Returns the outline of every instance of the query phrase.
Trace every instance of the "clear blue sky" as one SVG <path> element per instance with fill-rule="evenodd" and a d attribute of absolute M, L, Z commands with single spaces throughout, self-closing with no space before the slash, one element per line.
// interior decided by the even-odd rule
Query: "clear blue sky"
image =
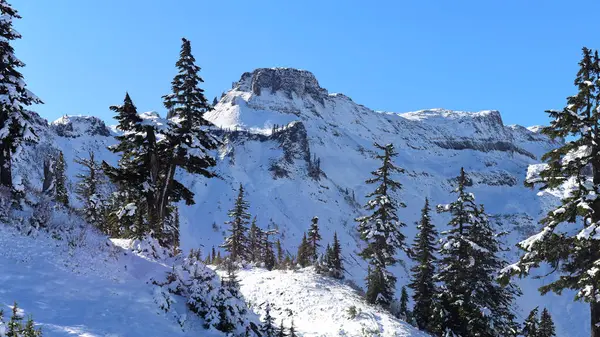
<path fill-rule="evenodd" d="M 35 109 L 50 121 L 64 114 L 92 114 L 109 121 L 112 116 L 108 106 L 122 103 L 125 91 L 129 91 L 140 111 L 154 110 L 164 113 L 161 96 L 169 92 L 182 37 L 190 38 L 194 55 L 202 69 L 208 99 L 228 89 L 245 72 L 260 67 L 286 66 L 310 70 L 316 75 L 321 85 L 331 92 L 342 92 L 372 109 L 400 112 L 439 107 L 458 110 L 499 109 L 506 124 L 534 125 L 547 122 L 544 109 L 563 108 L 566 96 L 574 93 L 573 81 L 582 47 L 600 48 L 600 24 L 594 15 L 600 12 L 600 1 L 529 0 L 385 1 L 303 1 L 107 0 L 12 0 L 11 2 L 24 18 L 15 24 L 24 37 L 15 46 L 18 57 L 28 65 L 23 71 L 30 89 L 47 103 Z"/>

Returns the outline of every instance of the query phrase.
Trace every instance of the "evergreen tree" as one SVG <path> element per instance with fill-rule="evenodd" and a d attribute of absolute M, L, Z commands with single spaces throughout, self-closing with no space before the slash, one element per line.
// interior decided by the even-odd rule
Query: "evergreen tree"
<path fill-rule="evenodd" d="M 83 214 L 87 222 L 94 225 L 106 233 L 107 229 L 105 228 L 103 216 L 105 212 L 104 210 L 106 206 L 100 190 L 100 186 L 103 182 L 102 174 L 100 164 L 96 161 L 94 152 L 89 151 L 88 158 L 76 158 L 74 162 L 84 167 L 84 171 L 76 176 L 79 180 L 75 191 L 78 197 L 83 204 Z"/>
<path fill-rule="evenodd" d="M 515 316 L 511 309 L 514 299 L 520 292 L 513 284 L 507 284 L 505 288 L 496 281 L 496 275 L 506 264 L 497 255 L 501 250 L 500 243 L 492 229 L 482 206 L 476 205 L 474 195 L 465 191 L 466 175 L 462 168 L 457 187 L 453 192 L 457 195 L 457 200 L 450 204 L 438 206 L 438 211 L 451 213 L 448 231 L 444 231 L 440 252 L 441 257 L 438 262 L 439 270 L 435 280 L 441 284 L 437 297 L 443 314 L 437 314 L 444 319 L 441 325 L 443 334 L 458 336 L 514 336 L 517 332 L 517 326 L 514 321 Z"/>
<path fill-rule="evenodd" d="M 339 241 L 337 237 L 337 232 L 334 232 L 334 237 L 333 246 L 328 244 L 325 255 L 322 260 L 318 265 L 317 271 L 331 277 L 338 279 L 343 279 L 345 270 L 343 266 L 343 260 L 341 256 L 341 246 Z"/>
<path fill-rule="evenodd" d="M 216 256 L 216 251 L 214 246 L 212 247 L 210 263 L 213 264 L 215 264 Z"/>
<path fill-rule="evenodd" d="M 283 319 L 280 324 L 280 326 L 277 332 L 277 337 L 287 337 L 288 335 L 285 330 L 285 328 L 283 324 Z"/>
<path fill-rule="evenodd" d="M 18 306 L 15 302 L 12 308 L 12 315 L 9 321 L 5 323 L 2 310 L 0 310 L 0 336 L 11 337 L 41 337 L 42 335 L 41 330 L 35 328 L 33 320 L 30 317 L 23 325 L 24 318 L 19 312 Z"/>
<path fill-rule="evenodd" d="M 218 103 L 217 97 L 215 96 L 212 103 L 212 107 L 214 108 Z"/>
<path fill-rule="evenodd" d="M 68 206 L 69 204 L 68 192 L 66 186 L 66 173 L 65 175 L 66 167 L 66 163 L 62 151 L 60 151 L 55 163 L 54 172 L 55 181 L 54 185 L 55 189 L 55 197 L 56 201 L 64 205 L 64 206 Z"/>
<path fill-rule="evenodd" d="M 156 136 L 151 128 L 147 135 L 144 131 L 143 119 L 138 115 L 137 109 L 127 92 L 122 105 L 109 107 L 117 114 L 114 118 L 118 121 L 118 127 L 122 134 L 115 137 L 119 143 L 109 147 L 109 151 L 121 155 L 116 168 L 103 161 L 102 167 L 108 177 L 118 188 L 119 202 L 114 203 L 115 208 L 111 211 L 117 214 L 132 214 L 128 217 L 117 216 L 131 236 L 140 239 L 154 230 L 158 232 L 158 220 L 154 207 L 147 208 L 155 205 L 153 193 L 157 188 L 156 183 L 157 177 L 151 178 L 149 172 L 155 173 L 156 169 L 150 162 L 151 158 L 156 158 Z"/>
<path fill-rule="evenodd" d="M 249 205 L 245 198 L 243 185 L 239 184 L 238 195 L 236 199 L 234 207 L 229 211 L 228 216 L 232 219 L 225 224 L 231 225 L 229 231 L 230 235 L 226 239 L 222 247 L 226 249 L 230 254 L 230 258 L 234 261 L 247 261 L 249 257 L 248 244 L 248 239 L 247 234 L 248 230 L 247 226 L 251 217 L 248 211 Z"/>
<path fill-rule="evenodd" d="M 262 242 L 262 233 L 261 229 L 257 226 L 256 222 L 257 220 L 255 215 L 252 221 L 249 231 L 248 238 L 248 246 L 249 262 L 258 262 L 263 254 L 262 251 L 261 240 Z"/>
<path fill-rule="evenodd" d="M 273 249 L 273 244 L 269 238 L 269 236 L 278 232 L 275 230 L 268 230 L 263 233 L 262 238 L 263 240 L 262 245 L 263 249 L 263 253 L 262 262 L 264 263 L 264 267 L 268 270 L 272 270 L 276 264 L 276 260 L 275 255 Z"/>
<path fill-rule="evenodd" d="M 204 118 L 204 113 L 210 109 L 208 102 L 204 95 L 204 91 L 199 85 L 204 82 L 199 75 L 200 67 L 195 64 L 195 59 L 191 52 L 191 43 L 183 37 L 179 60 L 175 63 L 178 71 L 172 82 L 172 93 L 163 96 L 164 105 L 169 112 L 167 116 L 172 126 L 169 134 L 165 142 L 168 160 L 165 166 L 165 175 L 167 183 L 157 197 L 161 204 L 159 208 L 162 213 L 169 201 L 169 195 L 183 193 L 193 194 L 184 186 L 175 182 L 173 178 L 177 167 L 181 167 L 188 172 L 201 175 L 208 178 L 216 176 L 210 169 L 216 165 L 216 161 L 210 152 L 217 149 L 219 142 L 211 133 L 210 128 L 214 125 Z"/>
<path fill-rule="evenodd" d="M 266 304 L 265 313 L 265 317 L 260 327 L 260 331 L 262 335 L 262 337 L 276 337 L 276 329 L 274 323 L 274 319 L 271 315 L 270 310 L 271 312 L 271 308 L 269 303 Z"/>
<path fill-rule="evenodd" d="M 382 166 L 371 173 L 374 177 L 366 181 L 367 184 L 378 184 L 375 190 L 366 196 L 372 199 L 365 204 L 365 209 L 373 213 L 370 215 L 357 218 L 359 233 L 367 245 L 360 254 L 373 268 L 374 276 L 378 281 L 369 284 L 380 288 L 367 290 L 370 295 L 367 299 L 370 303 L 376 303 L 388 307 L 393 299 L 396 278 L 386 269 L 396 264 L 397 260 L 395 256 L 398 249 L 405 249 L 405 236 L 398 230 L 406 225 L 399 221 L 397 214 L 397 206 L 406 207 L 404 203 L 395 203 L 390 193 L 401 188 L 401 184 L 393 180 L 391 176 L 394 172 L 404 173 L 403 169 L 395 166 L 392 160 L 397 155 L 392 144 L 384 146 L 375 143 L 375 147 L 384 152 L 375 157 L 382 161 Z"/>
<path fill-rule="evenodd" d="M 554 337 L 556 336 L 554 323 L 546 307 L 542 312 L 538 331 L 537 337 Z"/>
<path fill-rule="evenodd" d="M 393 290 L 386 288 L 386 278 L 385 273 L 378 265 L 373 268 L 369 268 L 367 278 L 367 285 L 366 298 L 367 302 L 372 303 L 389 306 L 388 298 L 393 296 Z"/>
<path fill-rule="evenodd" d="M 524 323 L 524 325 L 521 334 L 524 337 L 539 337 L 539 326 L 538 311 L 538 307 L 535 307 L 529 314 Z"/>
<path fill-rule="evenodd" d="M 310 263 L 312 257 L 310 244 L 308 242 L 306 233 L 304 233 L 302 241 L 298 248 L 297 257 L 297 264 L 299 264 L 302 268 L 307 267 Z"/>
<path fill-rule="evenodd" d="M 22 186 L 13 186 L 12 175 L 12 157 L 23 142 L 37 142 L 38 138 L 34 130 L 32 121 L 35 117 L 32 112 L 24 108 L 33 104 L 42 104 L 41 100 L 28 90 L 19 69 L 25 65 L 15 56 L 11 42 L 21 38 L 20 34 L 13 28 L 13 20 L 21 17 L 6 0 L 0 0 L 0 13 L 1 17 L 0 24 L 0 186 L 6 186 L 14 192 L 22 192 Z"/>
<path fill-rule="evenodd" d="M 293 318 L 292 317 L 292 321 L 290 326 L 289 333 L 288 337 L 299 337 L 296 334 Z"/>
<path fill-rule="evenodd" d="M 400 318 L 404 319 L 406 322 L 410 321 L 411 315 L 411 314 L 408 308 L 409 297 L 405 286 L 403 286 L 401 292 L 401 294 L 399 306 L 399 310 Z"/>
<path fill-rule="evenodd" d="M 281 243 L 280 239 L 278 238 L 276 242 L 276 246 L 277 262 L 278 268 L 282 268 L 283 265 L 284 267 L 284 262 L 285 258 L 283 249 Z"/>
<path fill-rule="evenodd" d="M 318 248 L 320 247 L 319 242 L 322 238 L 319 231 L 318 221 L 318 217 L 314 216 L 311 221 L 312 221 L 310 228 L 308 232 L 308 238 L 310 245 L 310 249 L 311 261 L 313 264 L 317 261 L 318 255 Z"/>
<path fill-rule="evenodd" d="M 551 138 L 558 138 L 565 141 L 562 146 L 545 154 L 542 159 L 546 164 L 538 175 L 528 175 L 525 185 L 532 186 L 539 184 L 541 191 L 560 188 L 569 181 L 569 193 L 562 198 L 561 204 L 547 214 L 541 221 L 543 227 L 540 232 L 523 241 L 519 245 L 524 252 L 518 263 L 505 270 L 506 274 L 517 274 L 524 276 L 534 268 L 546 263 L 559 275 L 554 281 L 540 288 L 542 295 L 550 291 L 560 294 L 565 288 L 577 291 L 576 299 L 590 303 L 591 336 L 600 337 L 600 273 L 595 272 L 600 258 L 600 243 L 597 239 L 598 227 L 600 223 L 600 198 L 595 197 L 600 193 L 600 131 L 597 127 L 600 123 L 600 59 L 597 52 L 583 47 L 583 57 L 574 83 L 578 89 L 578 93 L 567 98 L 566 107 L 561 110 L 552 110 L 546 111 L 552 120 L 550 126 L 543 128 L 542 133 Z"/>
<path fill-rule="evenodd" d="M 436 250 L 436 245 L 438 234 L 430 218 L 430 210 L 428 198 L 426 199 L 417 228 L 419 232 L 413 245 L 410 254 L 416 264 L 411 269 L 412 274 L 409 286 L 413 291 L 413 299 L 414 303 L 413 314 L 414 318 L 419 329 L 432 333 L 434 328 L 431 324 L 431 318 L 433 314 L 434 306 L 434 296 L 437 292 L 434 280 L 436 258 L 434 254 Z"/>

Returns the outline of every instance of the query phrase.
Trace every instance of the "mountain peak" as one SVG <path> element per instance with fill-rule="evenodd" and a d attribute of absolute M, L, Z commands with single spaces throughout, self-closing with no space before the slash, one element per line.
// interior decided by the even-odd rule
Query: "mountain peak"
<path fill-rule="evenodd" d="M 292 68 L 259 68 L 251 72 L 247 72 L 242 75 L 240 81 L 236 83 L 239 90 L 251 92 L 259 96 L 266 92 L 274 93 L 280 91 L 284 93 L 291 98 L 293 93 L 300 97 L 308 94 L 317 100 L 321 100 L 324 95 L 327 95 L 327 90 L 320 86 L 315 76 L 309 71 Z"/>
<path fill-rule="evenodd" d="M 84 116 L 80 115 L 76 116 L 72 115 L 64 115 L 50 124 L 51 129 L 55 131 L 57 135 L 63 137 L 76 138 L 84 135 L 93 136 L 97 135 L 102 136 L 111 136 L 111 131 L 101 119 L 91 116 Z"/>

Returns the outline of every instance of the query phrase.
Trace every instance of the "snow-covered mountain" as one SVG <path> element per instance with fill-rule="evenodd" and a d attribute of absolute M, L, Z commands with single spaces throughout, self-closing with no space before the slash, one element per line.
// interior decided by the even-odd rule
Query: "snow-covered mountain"
<path fill-rule="evenodd" d="M 416 233 L 415 223 L 426 196 L 434 203 L 446 203 L 452 200 L 451 190 L 454 179 L 464 166 L 472 183 L 471 190 L 492 216 L 498 229 L 507 232 L 506 243 L 511 249 L 506 256 L 511 261 L 519 255 L 514 245 L 534 230 L 540 217 L 556 199 L 551 195 L 538 196 L 537 192 L 522 186 L 528 166 L 540 162 L 541 155 L 559 144 L 538 133 L 539 127 L 506 126 L 498 111 L 464 112 L 436 109 L 405 113 L 373 111 L 342 94 L 331 94 L 319 85 L 314 75 L 307 71 L 284 68 L 273 68 L 244 73 L 206 117 L 220 128 L 225 143 L 218 153 L 218 178 L 208 180 L 189 176 L 180 177 L 196 195 L 196 206 L 181 206 L 181 239 L 183 251 L 200 247 L 206 251 L 222 242 L 226 228 L 223 224 L 240 183 L 247 189 L 252 214 L 256 215 L 261 226 L 279 228 L 285 249 L 294 253 L 313 216 L 318 216 L 325 244 L 331 240 L 335 231 L 340 238 L 349 278 L 362 286 L 367 267 L 357 256 L 360 246 L 353 219 L 361 213 L 365 195 L 373 187 L 363 184 L 378 163 L 374 158 L 373 142 L 394 144 L 399 153 L 396 164 L 407 170 L 397 178 L 404 186 L 397 196 L 408 205 L 398 213 L 407 225 L 405 233 L 411 241 Z M 23 152 L 15 168 L 29 185 L 41 187 L 42 171 L 40 157 L 49 151 L 62 150 L 69 165 L 68 172 L 72 183 L 79 167 L 72 160 L 92 149 L 100 159 L 113 163 L 117 158 L 104 147 L 114 142 L 113 131 L 96 117 L 66 116 L 48 125 L 41 119 L 37 128 L 43 142 Z M 555 318 L 559 336 L 584 336 L 588 331 L 586 305 L 572 302 L 571 294 L 539 296 L 536 289 L 546 281 L 542 279 L 520 281 L 524 294 L 518 302 L 521 319 L 535 306 L 546 306 Z M 408 282 L 406 270 L 411 263 L 407 260 L 407 267 L 396 267 L 399 288 Z M 432 218 L 441 229 L 446 225 L 446 215 L 436 215 Z M 270 275 L 285 281 L 286 276 Z M 339 336 L 333 332 L 323 336 Z"/>

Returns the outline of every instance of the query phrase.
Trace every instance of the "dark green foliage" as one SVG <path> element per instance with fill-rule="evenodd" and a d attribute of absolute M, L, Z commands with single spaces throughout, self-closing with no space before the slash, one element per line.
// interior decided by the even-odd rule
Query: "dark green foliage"
<path fill-rule="evenodd" d="M 284 269 L 286 267 L 285 264 L 285 256 L 284 251 L 282 247 L 280 239 L 278 238 L 276 242 L 275 242 L 277 258 L 277 262 L 278 268 Z"/>
<path fill-rule="evenodd" d="M 399 314 L 400 318 L 408 322 L 410 321 L 412 316 L 411 313 L 408 308 L 409 297 L 407 292 L 406 287 L 402 286 L 401 294 L 399 306 Z"/>
<path fill-rule="evenodd" d="M 538 333 L 537 337 L 552 337 L 556 336 L 554 323 L 546 307 L 542 312 L 539 327 Z"/>
<path fill-rule="evenodd" d="M 248 238 L 247 236 L 249 219 L 252 218 L 248 212 L 249 205 L 245 198 L 245 194 L 243 186 L 240 183 L 237 197 L 233 208 L 229 211 L 228 216 L 232 219 L 225 223 L 229 225 L 229 235 L 222 246 L 224 248 L 229 252 L 230 258 L 234 261 L 248 261 L 249 255 Z"/>
<path fill-rule="evenodd" d="M 280 326 L 277 331 L 277 337 L 286 337 L 289 335 L 286 332 L 285 328 L 283 324 L 283 319 L 280 324 Z"/>
<path fill-rule="evenodd" d="M 263 248 L 261 244 L 262 240 L 262 230 L 258 227 L 256 222 L 257 220 L 255 215 L 251 224 L 248 235 L 248 250 L 249 258 L 248 256 L 250 262 L 257 262 L 261 259 L 262 253 L 262 248 Z"/>
<path fill-rule="evenodd" d="M 411 270 L 411 281 L 408 286 L 413 290 L 413 299 L 414 303 L 413 314 L 414 319 L 419 329 L 430 332 L 434 332 L 434 326 L 432 326 L 432 319 L 434 308 L 434 297 L 437 291 L 434 280 L 436 259 L 435 254 L 437 247 L 438 234 L 436 229 L 430 218 L 430 208 L 428 199 L 426 199 L 417 228 L 419 231 L 411 250 L 411 257 L 415 263 Z"/>
<path fill-rule="evenodd" d="M 367 279 L 367 285 L 366 298 L 367 302 L 381 305 L 385 306 L 389 306 L 388 298 L 393 297 L 393 290 L 387 286 L 388 282 L 386 279 L 386 274 L 380 267 L 376 266 L 373 269 L 369 268 Z"/>
<path fill-rule="evenodd" d="M 311 264 L 310 263 L 312 258 L 311 247 L 309 243 L 308 242 L 306 233 L 304 233 L 302 241 L 298 248 L 297 257 L 297 264 L 299 264 L 302 268 L 306 267 Z"/>
<path fill-rule="evenodd" d="M 438 206 L 438 212 L 449 212 L 451 216 L 447 231 L 443 232 L 440 253 L 441 257 L 438 263 L 439 268 L 435 280 L 440 286 L 436 299 L 439 303 L 440 311 L 435 315 L 443 318 L 441 325 L 442 334 L 449 333 L 456 336 L 513 336 L 517 334 L 517 325 L 514 321 L 515 317 L 512 307 L 515 296 L 521 293 L 512 283 L 502 287 L 495 279 L 496 275 L 506 264 L 497 256 L 501 250 L 501 245 L 492 229 L 482 206 L 476 204 L 472 193 L 465 191 L 466 174 L 462 168 L 457 187 L 453 192 L 456 194 L 457 200 L 448 205 Z"/>
<path fill-rule="evenodd" d="M 79 180 L 75 191 L 78 197 L 83 204 L 83 214 L 87 222 L 94 225 L 107 234 L 108 230 L 105 226 L 104 216 L 106 207 L 103 195 L 100 190 L 101 185 L 104 183 L 104 179 L 100 164 L 96 162 L 94 152 L 90 151 L 87 158 L 76 158 L 75 162 L 83 167 L 84 171 L 76 176 Z"/>
<path fill-rule="evenodd" d="M 262 335 L 262 337 L 276 337 L 276 331 L 274 319 L 271 315 L 271 307 L 269 303 L 266 304 L 265 312 L 265 316 L 262 323 L 260 327 L 260 331 Z"/>
<path fill-rule="evenodd" d="M 317 261 L 318 255 L 318 248 L 320 247 L 319 242 L 322 238 L 319 231 L 318 221 L 318 217 L 314 216 L 311 221 L 312 222 L 310 228 L 308 232 L 308 239 L 310 246 L 310 251 L 309 253 L 311 257 L 311 261 L 313 264 Z"/>
<path fill-rule="evenodd" d="M 397 206 L 406 207 L 404 203 L 394 201 L 391 195 L 392 192 L 402 188 L 401 184 L 392 179 L 392 173 L 404 173 L 404 170 L 394 165 L 393 158 L 397 155 L 392 144 L 383 146 L 375 144 L 376 148 L 383 152 L 375 157 L 382 162 L 381 167 L 371 173 L 373 177 L 365 182 L 369 184 L 377 184 L 375 190 L 367 195 L 370 199 L 365 206 L 365 210 L 373 212 L 369 215 L 357 218 L 359 233 L 367 245 L 360 254 L 373 268 L 373 274 L 368 285 L 377 289 L 370 289 L 366 292 L 371 295 L 366 298 L 371 303 L 376 303 L 386 307 L 390 305 L 393 299 L 396 277 L 389 272 L 386 268 L 397 263 L 396 253 L 399 248 L 405 250 L 405 237 L 399 230 L 407 225 L 399 221 L 397 214 Z"/>
<path fill-rule="evenodd" d="M 199 85 L 205 81 L 199 76 L 200 67 L 195 64 L 195 59 L 191 52 L 191 45 L 189 40 L 183 38 L 180 57 L 176 64 L 178 71 L 172 82 L 172 93 L 163 96 L 165 106 L 169 112 L 168 117 L 173 124 L 172 133 L 168 139 L 169 148 L 174 149 L 171 162 L 173 167 L 180 166 L 190 173 L 200 174 L 206 177 L 215 177 L 214 173 L 208 169 L 215 167 L 216 161 L 209 151 L 216 150 L 219 142 L 209 131 L 213 125 L 203 117 L 204 113 L 210 109 L 208 102 L 204 95 L 204 91 Z"/>
<path fill-rule="evenodd" d="M 21 196 L 22 190 L 20 186 L 13 190 L 12 171 L 12 156 L 23 142 L 37 142 L 32 122 L 34 117 L 32 113 L 24 108 L 33 104 L 42 104 L 41 100 L 28 90 L 23 80 L 23 76 L 19 70 L 24 64 L 14 54 L 14 50 L 10 43 L 22 37 L 13 27 L 13 20 L 21 18 L 6 0 L 0 0 L 0 14 L 3 18 L 0 22 L 0 132 L 1 136 L 0 141 L 0 186 L 6 186 Z"/>
<path fill-rule="evenodd" d="M 16 301 L 12 308 L 12 314 L 10 320 L 6 322 L 4 321 L 3 312 L 4 311 L 0 310 L 0 327 L 2 327 L 4 322 L 6 329 L 6 337 L 41 337 L 42 333 L 40 329 L 35 328 L 33 320 L 30 318 L 23 324 L 24 319 L 20 313 Z"/>
<path fill-rule="evenodd" d="M 341 250 L 341 246 L 337 236 L 337 232 L 334 232 L 334 240 L 332 245 L 327 244 L 326 253 L 322 258 L 317 265 L 316 271 L 322 274 L 338 279 L 343 279 L 345 270 L 343 266 L 343 262 Z"/>
<path fill-rule="evenodd" d="M 273 243 L 269 237 L 278 232 L 275 230 L 268 230 L 263 232 L 262 239 L 262 248 L 263 253 L 262 260 L 264 266 L 267 270 L 271 270 L 276 266 L 276 261 L 275 254 L 273 248 Z"/>
<path fill-rule="evenodd" d="M 293 318 L 290 326 L 289 333 L 288 337 L 297 337 L 296 333 Z"/>
<path fill-rule="evenodd" d="M 524 323 L 523 328 L 521 334 L 524 337 L 539 337 L 539 324 L 538 311 L 538 307 L 535 307 L 529 314 Z"/>
<path fill-rule="evenodd" d="M 69 203 L 68 193 L 66 185 L 66 164 L 62 150 L 58 156 L 55 160 L 54 169 L 54 176 L 55 180 L 54 184 L 55 190 L 55 198 L 57 202 L 62 204 L 68 207 Z"/>
<path fill-rule="evenodd" d="M 525 185 L 532 186 L 537 183 L 542 191 L 560 188 L 566 181 L 571 181 L 569 192 L 555 209 L 550 211 L 540 222 L 543 226 L 540 232 L 519 244 L 524 253 L 517 264 L 506 270 L 508 274 L 524 276 L 542 264 L 548 264 L 553 271 L 561 275 L 540 288 L 541 293 L 554 292 L 559 294 L 566 289 L 577 291 L 576 299 L 589 302 L 593 336 L 600 336 L 600 273 L 595 272 L 600 255 L 600 242 L 596 238 L 600 219 L 600 198 L 595 197 L 600 193 L 600 135 L 598 127 L 600 123 L 600 58 L 597 52 L 583 47 L 583 56 L 574 83 L 578 90 L 577 94 L 568 97 L 566 106 L 561 110 L 552 110 L 546 111 L 551 119 L 550 125 L 542 130 L 544 135 L 565 140 L 562 146 L 545 154 L 541 159 L 547 164 L 538 176 L 529 176 Z"/>
<path fill-rule="evenodd" d="M 152 165 L 151 158 L 157 158 L 156 138 L 152 129 L 145 133 L 141 118 L 137 115 L 137 110 L 128 93 L 124 99 L 123 105 L 110 107 L 116 114 L 115 118 L 118 122 L 118 128 L 122 131 L 122 135 L 116 136 L 118 144 L 108 147 L 110 151 L 121 155 L 116 168 L 103 161 L 103 169 L 108 177 L 118 188 L 118 198 L 111 203 L 115 208 L 111 211 L 117 215 L 117 221 L 122 222 L 124 229 L 120 231 L 139 239 L 152 231 L 157 234 L 159 230 L 156 207 L 153 191 L 157 189 L 156 165 Z M 123 214 L 127 213 L 135 205 L 135 213 L 129 212 L 127 217 L 123 218 Z M 149 176 L 151 171 L 154 177 Z M 146 191 L 143 186 L 147 186 Z"/>

